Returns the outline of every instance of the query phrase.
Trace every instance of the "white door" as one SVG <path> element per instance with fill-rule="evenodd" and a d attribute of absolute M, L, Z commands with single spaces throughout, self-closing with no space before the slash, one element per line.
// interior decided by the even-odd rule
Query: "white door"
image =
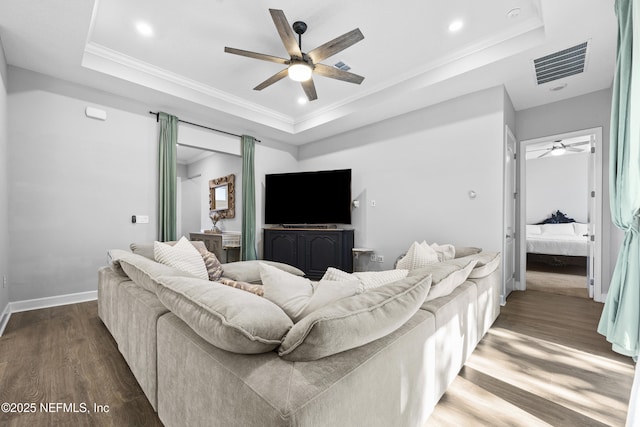
<path fill-rule="evenodd" d="M 595 242 L 596 236 L 600 232 L 596 228 L 597 224 L 596 195 L 596 140 L 595 135 L 590 135 L 590 151 L 588 163 L 588 200 L 587 204 L 588 208 L 588 218 L 587 271 L 587 285 L 589 297 L 594 299 L 594 288 L 596 277 L 596 246 Z"/>
<path fill-rule="evenodd" d="M 502 303 L 504 304 L 508 295 L 515 289 L 516 245 L 516 207 L 517 203 L 516 182 L 516 141 L 514 136 L 507 125 L 505 127 L 504 162 L 504 193 L 503 242 L 502 265 L 503 263 L 503 282 Z"/>

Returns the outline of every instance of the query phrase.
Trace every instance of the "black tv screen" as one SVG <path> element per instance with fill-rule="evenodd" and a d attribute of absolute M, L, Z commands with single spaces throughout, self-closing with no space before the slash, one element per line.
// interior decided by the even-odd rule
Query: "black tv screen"
<path fill-rule="evenodd" d="M 265 224 L 289 224 L 293 225 L 316 224 L 351 224 L 351 169 L 338 170 L 274 174 L 268 174 L 265 178 Z"/>

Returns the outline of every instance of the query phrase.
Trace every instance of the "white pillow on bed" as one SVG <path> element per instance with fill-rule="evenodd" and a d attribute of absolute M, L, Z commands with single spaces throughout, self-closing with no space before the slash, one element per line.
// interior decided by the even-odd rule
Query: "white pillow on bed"
<path fill-rule="evenodd" d="M 561 223 L 559 224 L 544 224 L 540 227 L 542 227 L 542 234 L 549 235 L 575 235 L 575 231 L 572 223 Z"/>
<path fill-rule="evenodd" d="M 537 225 L 529 224 L 527 225 L 526 226 L 526 234 L 529 235 L 538 235 L 542 234 L 542 229 L 540 225 Z"/>
<path fill-rule="evenodd" d="M 576 235 L 583 236 L 589 232 L 588 229 L 588 224 L 580 223 L 573 223 L 574 228 L 575 232 Z"/>

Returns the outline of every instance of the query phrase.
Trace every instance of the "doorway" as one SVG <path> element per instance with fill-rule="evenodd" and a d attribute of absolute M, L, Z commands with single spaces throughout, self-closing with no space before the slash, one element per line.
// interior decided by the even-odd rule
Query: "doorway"
<path fill-rule="evenodd" d="M 585 295 L 599 302 L 604 302 L 601 279 L 602 265 L 602 128 L 593 128 L 523 141 L 519 144 L 518 164 L 520 197 L 519 202 L 519 275 L 518 290 L 527 290 L 527 263 L 534 263 L 553 272 L 554 263 L 572 276 L 567 275 L 565 279 L 581 282 Z M 531 187 L 527 181 L 534 175 L 527 173 L 527 165 L 534 172 L 532 158 L 539 162 L 534 167 L 543 171 L 543 182 Z M 529 198 L 546 191 L 557 199 L 546 204 L 536 202 L 532 208 Z M 561 166 L 561 172 L 554 175 L 551 158 L 561 159 L 564 155 L 568 160 L 572 154 L 574 158 Z M 581 180 L 574 193 L 566 192 L 560 197 L 562 186 L 569 185 L 572 180 L 576 182 Z M 546 275 L 546 286 L 552 286 L 554 280 L 562 280 L 562 276 Z M 536 272 L 530 271 L 531 279 L 535 278 Z M 557 281 L 558 286 L 564 284 Z"/>

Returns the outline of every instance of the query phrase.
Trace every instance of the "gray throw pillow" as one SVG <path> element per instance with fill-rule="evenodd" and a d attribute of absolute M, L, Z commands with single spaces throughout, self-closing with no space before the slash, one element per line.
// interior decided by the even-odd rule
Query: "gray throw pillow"
<path fill-rule="evenodd" d="M 409 276 L 417 274 L 419 275 L 432 274 L 432 283 L 431 288 L 424 302 L 448 295 L 456 288 L 460 285 L 465 282 L 477 262 L 476 260 L 467 258 L 455 259 L 449 260 L 430 265 L 410 272 Z"/>
<path fill-rule="evenodd" d="M 414 276 L 399 281 L 384 285 L 354 296 L 341 299 L 309 314 L 292 327 L 278 350 L 280 356 L 289 361 L 312 361 L 364 345 L 389 334 L 397 329 L 416 313 L 426 297 L 431 284 L 431 276 Z"/>

